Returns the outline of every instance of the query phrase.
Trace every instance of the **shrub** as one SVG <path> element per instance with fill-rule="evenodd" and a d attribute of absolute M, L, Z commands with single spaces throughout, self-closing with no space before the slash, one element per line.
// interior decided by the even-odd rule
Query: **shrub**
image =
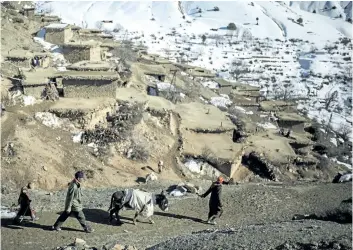
<path fill-rule="evenodd" d="M 227 27 L 228 30 L 236 30 L 236 25 L 233 23 L 229 23 Z"/>

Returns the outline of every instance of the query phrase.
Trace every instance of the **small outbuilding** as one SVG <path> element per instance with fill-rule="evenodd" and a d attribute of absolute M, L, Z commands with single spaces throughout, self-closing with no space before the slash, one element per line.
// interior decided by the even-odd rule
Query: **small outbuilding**
<path fill-rule="evenodd" d="M 72 39 L 73 35 L 73 33 L 69 24 L 57 23 L 52 23 L 52 24 L 45 26 L 45 41 L 49 42 L 49 43 L 61 45 L 68 42 Z"/>
<path fill-rule="evenodd" d="M 277 121 L 278 125 L 280 128 L 289 129 L 297 133 L 304 133 L 304 130 L 305 124 L 307 121 L 307 119 L 300 115 L 295 113 L 291 113 L 279 112 L 281 113 L 276 113 L 275 115 L 278 119 Z"/>
<path fill-rule="evenodd" d="M 102 59 L 101 44 L 100 42 L 92 41 L 76 41 L 78 42 L 73 42 L 65 43 L 63 46 L 63 52 L 65 59 L 71 63 L 75 63 L 81 61 L 101 61 Z"/>
<path fill-rule="evenodd" d="M 117 87 L 121 85 L 120 77 L 116 72 L 102 71 L 67 71 L 58 73 L 57 72 L 57 76 L 61 78 L 63 89 L 63 96 L 66 97 L 94 98 L 97 97 L 107 97 L 116 98 L 116 93 Z"/>

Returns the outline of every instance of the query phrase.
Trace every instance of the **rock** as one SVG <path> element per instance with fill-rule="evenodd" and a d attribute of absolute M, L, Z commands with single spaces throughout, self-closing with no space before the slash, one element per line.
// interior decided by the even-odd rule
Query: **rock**
<path fill-rule="evenodd" d="M 76 246 L 86 245 L 86 241 L 84 241 L 84 240 L 79 238 L 75 238 L 74 245 L 75 243 L 75 247 Z"/>
<path fill-rule="evenodd" d="M 112 250 L 124 250 L 125 248 L 125 246 L 118 244 L 117 244 L 111 248 L 109 249 Z"/>
<path fill-rule="evenodd" d="M 42 169 L 45 171 L 49 170 L 46 168 L 48 167 L 43 166 Z"/>
<path fill-rule="evenodd" d="M 146 183 L 150 181 L 154 181 L 158 180 L 158 178 L 156 174 L 152 172 L 153 173 L 148 174 L 145 179 L 145 181 Z"/>
<path fill-rule="evenodd" d="M 194 184 L 190 183 L 186 183 L 184 186 L 187 190 L 189 192 L 195 194 L 193 193 L 197 193 L 198 190 L 196 188 Z"/>

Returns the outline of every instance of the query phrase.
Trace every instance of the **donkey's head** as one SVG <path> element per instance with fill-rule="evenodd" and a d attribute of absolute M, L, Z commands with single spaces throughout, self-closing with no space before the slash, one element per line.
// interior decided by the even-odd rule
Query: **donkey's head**
<path fill-rule="evenodd" d="M 167 211 L 168 209 L 168 200 L 166 196 L 164 191 L 162 191 L 161 194 L 157 194 L 156 197 L 156 204 L 158 204 L 159 208 L 163 211 Z"/>

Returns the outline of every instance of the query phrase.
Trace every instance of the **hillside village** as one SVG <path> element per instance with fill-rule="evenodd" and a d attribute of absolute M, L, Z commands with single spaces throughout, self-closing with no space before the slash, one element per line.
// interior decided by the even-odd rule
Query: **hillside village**
<path fill-rule="evenodd" d="M 268 93 L 275 94 L 276 89 L 264 90 L 251 83 L 259 80 L 253 78 L 254 72 L 260 72 L 262 67 L 273 67 L 274 73 L 266 78 L 285 83 L 290 75 L 280 78 L 284 69 L 270 63 L 277 61 L 284 65 L 291 60 L 258 55 L 248 58 L 239 56 L 244 72 L 236 81 L 226 80 L 208 69 L 181 62 L 173 62 L 156 54 L 148 54 L 145 46 L 126 40 L 114 40 L 113 36 L 96 29 L 85 29 L 74 25 L 61 23 L 59 17 L 45 14 L 36 14 L 34 7 L 23 6 L 19 12 L 3 5 L 5 20 L 2 25 L 9 23 L 15 26 L 35 25 L 31 43 L 36 47 L 19 46 L 14 49 L 3 45 L 2 84 L 8 83 L 7 102 L 3 102 L 7 111 L 14 107 L 23 117 L 14 116 L 11 112 L 4 112 L 2 123 L 16 123 L 15 119 L 23 120 L 11 135 L 3 124 L 2 136 L 3 162 L 5 178 L 9 178 L 14 174 L 18 175 L 16 185 L 21 182 L 36 181 L 40 187 L 50 189 L 63 187 L 65 180 L 77 166 L 62 166 L 60 157 L 48 164 L 42 152 L 26 155 L 29 144 L 20 137 L 35 124 L 39 130 L 46 126 L 51 128 L 47 132 L 58 134 L 67 131 L 65 140 L 71 136 L 76 143 L 71 143 L 75 150 L 81 150 L 95 159 L 88 166 L 95 185 L 105 185 L 105 180 L 115 169 L 129 174 L 124 181 L 130 185 L 135 181 L 127 179 L 147 176 L 146 165 L 155 170 L 159 161 L 163 161 L 168 172 L 160 174 L 162 179 L 188 179 L 196 177 L 211 179 L 223 174 L 237 182 L 272 180 L 277 181 L 302 180 L 331 180 L 338 171 L 345 171 L 347 167 L 336 162 L 351 162 L 351 142 L 342 133 L 333 143 L 326 143 L 335 133 L 328 127 L 321 127 L 314 121 L 298 112 L 295 101 L 291 99 L 273 100 Z M 55 175 L 50 181 L 40 178 L 44 168 Z M 255 39 L 249 48 L 268 43 Z M 122 185 L 110 179 L 109 185 Z M 15 172 L 13 164 L 21 166 Z M 258 65 L 258 70 L 254 71 L 252 65 Z M 38 177 L 31 173 L 29 179 L 28 172 L 38 173 Z M 43 142 L 42 134 L 36 138 Z M 20 161 L 25 156 L 26 164 Z M 331 157 L 338 157 L 335 162 Z M 285 88 L 283 92 L 291 92 Z M 25 106 L 22 112 L 20 106 Z M 51 150 L 56 151 L 56 145 Z"/>
<path fill-rule="evenodd" d="M 41 7 L 44 3 L 2 1 L 1 6 L 1 181 L 2 205 L 0 211 L 3 249 L 90 249 L 181 249 L 239 249 L 351 249 L 351 182 L 352 178 L 351 97 L 351 39 L 341 38 L 333 45 L 318 47 L 314 43 L 300 39 L 285 39 L 255 38 L 243 30 L 217 36 L 207 33 L 204 37 L 182 33 L 191 22 L 192 15 L 185 13 L 185 27 L 172 28 L 170 33 L 149 35 L 140 32 L 124 30 L 112 20 L 103 19 L 93 28 L 84 23 L 67 23 L 52 11 L 45 12 Z M 141 221 L 136 226 L 132 222 L 133 211 L 122 211 L 124 223 L 120 225 L 108 222 L 108 209 L 112 193 L 130 187 L 157 194 L 166 191 L 171 210 L 155 209 L 155 225 Z M 69 181 L 78 170 L 85 172 L 86 179 L 83 184 L 84 212 L 87 220 L 95 230 L 91 235 L 81 231 L 76 221 L 70 219 L 60 232 L 52 231 L 51 226 L 63 208 Z M 215 225 L 204 223 L 208 210 L 208 199 L 199 198 L 220 175 L 225 178 L 222 199 L 224 212 Z M 38 221 L 23 220 L 22 225 L 13 225 L 19 188 L 31 185 L 30 196 L 39 217 Z M 113 24 L 118 29 L 110 33 L 105 27 Z M 221 13 L 225 5 L 207 11 Z M 178 1 L 178 6 L 183 14 L 182 3 Z"/>

